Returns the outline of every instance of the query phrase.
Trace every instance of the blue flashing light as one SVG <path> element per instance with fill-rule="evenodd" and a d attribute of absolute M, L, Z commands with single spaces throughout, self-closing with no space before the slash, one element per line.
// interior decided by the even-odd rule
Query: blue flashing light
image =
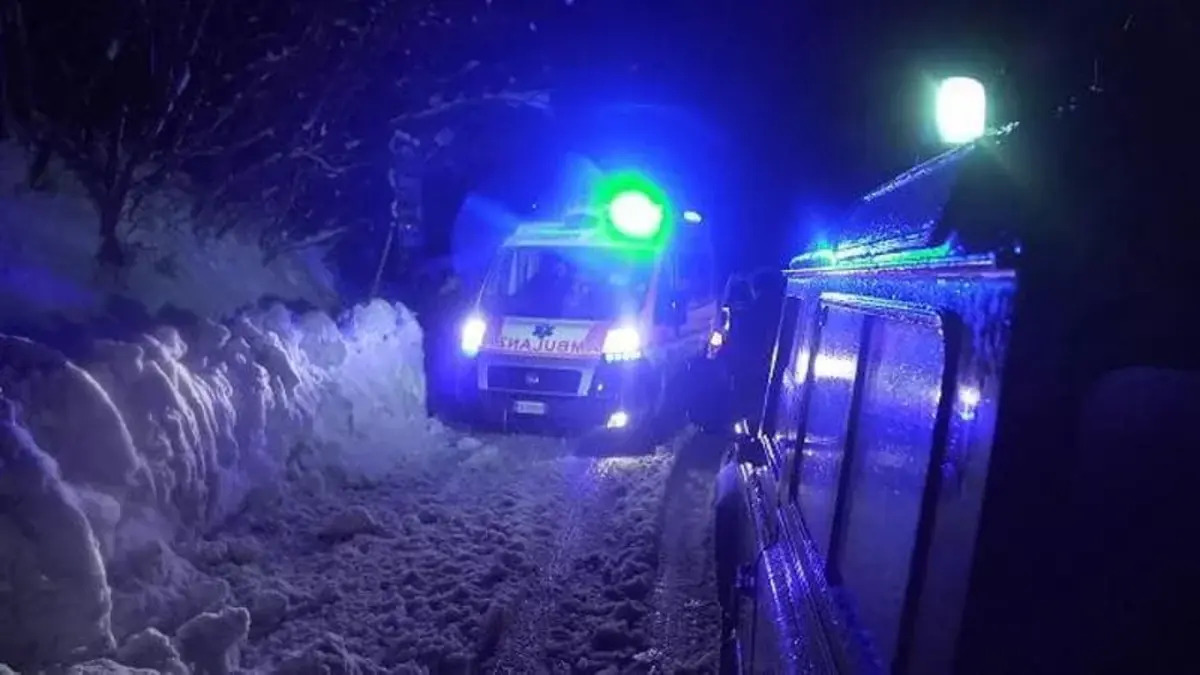
<path fill-rule="evenodd" d="M 701 214 L 695 211 L 691 210 L 683 211 L 683 217 L 684 221 L 690 223 L 694 224 L 698 224 L 702 222 L 702 218 Z"/>
<path fill-rule="evenodd" d="M 664 221 L 664 208 L 645 193 L 637 190 L 629 190 L 620 193 L 614 197 L 608 205 L 609 217 L 613 225 L 620 233 L 631 238 L 648 239 L 658 234 Z"/>

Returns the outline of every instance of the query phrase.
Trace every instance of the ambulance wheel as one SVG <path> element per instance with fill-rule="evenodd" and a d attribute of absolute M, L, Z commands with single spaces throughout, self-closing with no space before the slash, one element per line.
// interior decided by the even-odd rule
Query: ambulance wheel
<path fill-rule="evenodd" d="M 642 421 L 636 424 L 637 444 L 646 448 L 654 448 L 665 436 L 666 425 L 664 411 L 666 406 L 667 396 L 665 385 L 664 371 L 657 368 L 646 376 L 646 385 L 642 392 L 642 403 L 640 407 Z"/>
<path fill-rule="evenodd" d="M 690 421 L 705 433 L 726 434 L 732 424 L 730 409 L 733 403 L 727 374 L 721 364 L 710 361 L 699 363 L 693 373 L 691 388 L 693 395 L 689 401 L 688 411 Z"/>
<path fill-rule="evenodd" d="M 682 369 L 672 370 L 664 367 L 659 370 L 653 418 L 659 431 L 658 435 L 660 439 L 665 439 L 680 429 L 687 422 L 687 411 L 686 398 L 688 394 L 685 385 L 686 381 Z"/>
<path fill-rule="evenodd" d="M 452 424 L 471 434 L 484 434 L 502 432 L 504 420 L 498 415 L 489 412 L 482 403 L 475 390 L 460 386 L 456 386 L 452 402 L 447 412 L 447 416 Z"/>
<path fill-rule="evenodd" d="M 450 423 L 468 433 L 486 433 L 492 430 L 479 406 L 468 400 L 456 399 L 449 413 Z"/>
<path fill-rule="evenodd" d="M 445 414 L 454 423 L 470 427 L 479 416 L 479 411 L 476 398 L 470 395 L 471 392 L 458 374 L 454 372 L 452 380 L 448 387 L 448 399 Z"/>

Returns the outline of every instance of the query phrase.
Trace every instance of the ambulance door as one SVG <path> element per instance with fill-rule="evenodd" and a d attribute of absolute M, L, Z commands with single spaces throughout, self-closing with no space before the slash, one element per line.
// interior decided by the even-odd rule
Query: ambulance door
<path fill-rule="evenodd" d="M 663 354 L 678 341 L 681 319 L 680 312 L 674 305 L 679 301 L 677 271 L 674 252 L 668 250 L 660 260 L 653 289 L 651 315 L 653 336 L 652 343 L 655 349 Z"/>

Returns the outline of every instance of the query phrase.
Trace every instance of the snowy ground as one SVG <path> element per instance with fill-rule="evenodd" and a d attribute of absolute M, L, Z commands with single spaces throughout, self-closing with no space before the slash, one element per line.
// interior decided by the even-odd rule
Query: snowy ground
<path fill-rule="evenodd" d="M 716 673 L 718 616 L 711 559 L 709 504 L 714 464 L 695 459 L 713 456 L 714 446 L 687 433 L 645 457 L 594 458 L 574 456 L 571 441 L 532 437 L 461 438 L 380 479 L 339 486 L 295 485 L 273 502 L 250 510 L 186 553 L 206 574 L 228 580 L 236 603 L 251 609 L 251 631 L 240 665 L 255 672 L 612 673 Z"/>

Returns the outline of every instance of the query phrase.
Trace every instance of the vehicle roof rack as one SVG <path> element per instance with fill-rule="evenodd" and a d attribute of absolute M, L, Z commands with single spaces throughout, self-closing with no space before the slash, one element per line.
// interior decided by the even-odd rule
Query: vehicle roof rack
<path fill-rule="evenodd" d="M 858 199 L 838 229 L 846 233 L 835 247 L 813 250 L 794 257 L 788 267 L 793 270 L 827 266 L 852 260 L 911 251 L 925 251 L 947 255 L 953 253 L 956 245 L 954 234 L 942 224 L 946 209 L 965 166 L 974 159 L 1005 141 L 1018 125 L 1014 123 L 994 130 L 980 139 L 945 152 L 907 170 Z"/>

